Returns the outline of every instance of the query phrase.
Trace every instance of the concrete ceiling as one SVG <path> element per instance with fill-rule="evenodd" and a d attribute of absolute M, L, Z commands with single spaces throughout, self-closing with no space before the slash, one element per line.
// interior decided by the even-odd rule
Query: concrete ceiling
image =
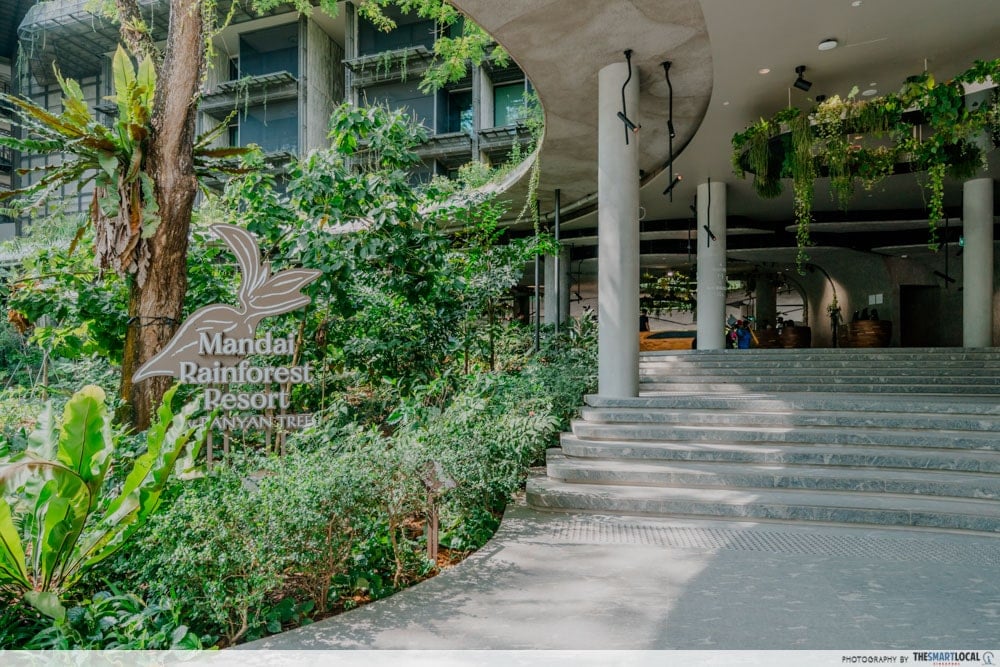
<path fill-rule="evenodd" d="M 793 221 L 790 187 L 776 200 L 761 200 L 749 182 L 734 176 L 730 164 L 730 137 L 762 116 L 769 116 L 790 104 L 809 108 L 818 94 L 847 96 L 853 87 L 885 93 L 898 90 L 906 78 L 927 68 L 939 79 L 949 78 L 979 59 L 1000 58 L 1000 2 L 994 0 L 536 0 L 452 0 L 505 47 L 534 83 L 546 113 L 540 190 L 543 212 L 552 211 L 552 190 L 561 188 L 564 209 L 596 192 L 597 73 L 603 66 L 623 58 L 624 49 L 633 48 L 640 75 L 640 166 L 646 173 L 642 194 L 643 221 L 687 220 L 697 185 L 710 179 L 727 182 L 730 225 L 772 229 L 773 243 L 762 242 L 755 234 L 751 247 L 734 250 L 730 257 L 760 262 L 784 256 L 772 250 L 787 247 L 794 236 L 784 230 Z M 827 227 L 824 241 L 836 248 L 865 233 L 888 254 L 904 254 L 921 246 L 911 225 L 886 224 L 885 219 L 926 220 L 921 174 L 893 176 L 870 193 L 859 187 L 846 212 L 837 209 L 824 178 L 817 181 L 814 209 L 819 222 L 852 221 L 849 227 Z M 675 189 L 673 202 L 661 194 L 667 184 L 666 87 L 660 62 L 672 60 L 671 77 L 674 89 L 675 171 L 685 178 Z M 597 216 L 591 207 L 581 207 L 564 230 L 593 236 Z M 956 212 L 961 203 L 961 183 L 947 182 L 945 205 Z M 814 83 L 808 94 L 792 87 L 797 65 L 806 65 L 805 78 Z M 989 174 L 1000 175 L 1000 161 L 995 150 L 989 161 Z M 839 41 L 838 48 L 820 52 L 818 44 L 829 37 Z M 657 264 L 685 255 L 660 252 Z"/>

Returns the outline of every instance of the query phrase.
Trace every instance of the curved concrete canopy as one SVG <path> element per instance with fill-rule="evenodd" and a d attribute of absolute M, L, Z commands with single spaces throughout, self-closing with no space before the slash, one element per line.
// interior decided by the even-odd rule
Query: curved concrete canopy
<path fill-rule="evenodd" d="M 545 134 L 540 153 L 542 167 L 539 194 L 544 210 L 551 210 L 554 189 L 561 188 L 563 207 L 593 195 L 597 189 L 597 74 L 605 65 L 625 60 L 624 50 L 633 49 L 632 64 L 640 83 L 639 125 L 640 168 L 648 180 L 665 167 L 668 155 L 667 145 L 668 89 L 661 62 L 673 61 L 670 73 L 674 91 L 673 117 L 676 134 L 674 141 L 675 156 L 692 139 L 707 110 L 712 89 L 712 68 L 710 47 L 700 4 L 697 0 L 631 0 L 620 2 L 599 0 L 454 0 L 453 4 L 492 35 L 508 52 L 533 83 L 545 112 Z"/>

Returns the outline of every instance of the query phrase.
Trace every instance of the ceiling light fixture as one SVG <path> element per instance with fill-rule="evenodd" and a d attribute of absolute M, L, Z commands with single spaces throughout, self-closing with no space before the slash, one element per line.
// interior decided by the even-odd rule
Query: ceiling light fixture
<path fill-rule="evenodd" d="M 758 69 L 758 74 L 763 75 L 770 73 L 770 68 L 762 68 Z"/>
<path fill-rule="evenodd" d="M 818 50 L 823 51 L 827 51 L 835 49 L 839 44 L 838 40 L 834 38 L 828 38 L 821 41 L 818 45 Z"/>
<path fill-rule="evenodd" d="M 665 77 L 668 88 L 668 121 L 667 119 L 669 136 L 672 139 L 676 137 L 676 133 L 673 124 L 673 91 L 669 73 L 672 62 L 670 61 L 665 61 L 661 63 L 665 73 Z"/>
<path fill-rule="evenodd" d="M 672 191 L 681 180 L 682 182 L 682 177 L 679 173 L 678 175 L 674 176 L 670 183 L 663 192 L 664 195 L 670 195 L 672 200 Z"/>
<path fill-rule="evenodd" d="M 668 117 L 667 121 L 668 135 L 668 151 L 669 169 L 668 174 L 670 179 L 670 183 L 664 191 L 663 195 L 668 195 L 671 203 L 673 201 L 673 189 L 682 178 L 680 175 L 674 176 L 673 169 L 674 156 L 673 147 L 673 140 L 676 135 L 675 129 L 673 123 L 673 89 L 669 74 L 672 63 L 664 60 L 661 64 L 664 70 L 665 77 L 668 88 Z"/>
<path fill-rule="evenodd" d="M 626 49 L 624 53 L 628 67 L 628 75 L 622 87 L 622 109 L 617 115 L 620 120 L 622 120 L 625 126 L 625 137 L 626 145 L 629 145 L 629 134 L 638 132 L 642 125 L 635 123 L 628 118 L 627 113 L 625 91 L 627 86 L 631 80 L 633 74 L 631 63 L 632 49 Z"/>
<path fill-rule="evenodd" d="M 795 68 L 795 70 L 797 77 L 793 84 L 794 87 L 803 91 L 809 91 L 812 85 L 812 82 L 806 80 L 803 75 L 806 69 L 806 65 L 800 65 Z"/>
<path fill-rule="evenodd" d="M 874 88 L 870 88 L 865 90 L 861 93 L 861 95 L 866 97 L 870 97 L 878 94 L 878 90 Z"/>

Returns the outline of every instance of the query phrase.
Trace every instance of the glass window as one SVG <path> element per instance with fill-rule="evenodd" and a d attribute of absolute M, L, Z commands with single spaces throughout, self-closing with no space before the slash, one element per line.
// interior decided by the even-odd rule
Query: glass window
<path fill-rule="evenodd" d="M 266 152 L 297 152 L 298 130 L 298 101 L 293 99 L 249 107 L 239 118 L 239 145 L 258 144 Z"/>
<path fill-rule="evenodd" d="M 494 86 L 493 92 L 494 102 L 494 127 L 501 127 L 513 125 L 524 120 L 526 116 L 526 108 L 524 96 L 525 88 L 524 81 L 516 83 Z"/>
<path fill-rule="evenodd" d="M 239 77 L 256 76 L 286 71 L 298 77 L 298 23 L 290 23 L 276 27 L 242 34 L 240 38 Z"/>
<path fill-rule="evenodd" d="M 422 124 L 430 130 L 434 129 L 431 122 L 434 116 L 434 96 L 422 93 L 419 89 L 419 82 L 411 79 L 410 81 L 370 87 L 364 90 L 362 99 L 372 105 L 382 104 L 391 109 L 403 109 L 415 116 L 418 123 Z"/>
<path fill-rule="evenodd" d="M 472 95 L 472 91 L 456 91 L 448 94 L 447 103 L 447 107 L 448 119 L 446 132 L 460 132 L 471 133 L 473 130 L 473 118 Z"/>
<path fill-rule="evenodd" d="M 362 19 L 358 26 L 358 53 L 362 56 L 417 46 L 424 46 L 429 50 L 433 50 L 436 30 L 436 25 L 434 21 L 414 16 L 403 15 L 397 11 L 391 11 L 388 7 L 384 12 L 396 21 L 397 27 L 389 32 L 385 32 L 377 28 L 374 24 Z"/>

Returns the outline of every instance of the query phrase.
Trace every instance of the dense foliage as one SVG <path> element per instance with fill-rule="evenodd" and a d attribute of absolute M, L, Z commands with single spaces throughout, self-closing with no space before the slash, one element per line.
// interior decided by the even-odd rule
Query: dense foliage
<path fill-rule="evenodd" d="M 189 257 L 190 288 L 186 314 L 208 303 L 233 303 L 239 275 L 228 253 L 207 235 L 209 224 L 240 223 L 254 233 L 275 271 L 298 265 L 321 270 L 325 275 L 307 288 L 312 304 L 290 316 L 266 319 L 260 328 L 276 335 L 296 334 L 298 363 L 311 363 L 318 380 L 295 388 L 295 405 L 318 413 L 317 426 L 292 436 L 282 458 L 262 452 L 260 436 L 235 440 L 226 464 L 167 482 L 178 439 L 191 435 L 179 427 L 151 429 L 150 453 L 143 454 L 145 437 L 108 431 L 109 418 L 96 406 L 99 389 L 89 389 L 94 409 L 86 418 L 64 389 L 92 378 L 109 387 L 122 349 L 127 290 L 118 276 L 96 272 L 91 231 L 80 231 L 66 250 L 45 243 L 24 259 L 2 294 L 12 322 L 0 325 L 0 359 L 12 379 L 0 393 L 0 404 L 20 407 L 0 414 L 1 454 L 16 463 L 39 454 L 23 407 L 38 405 L 47 394 L 67 410 L 66 423 L 92 423 L 81 452 L 100 458 L 92 482 L 103 490 L 66 494 L 79 544 L 121 515 L 118 498 L 135 496 L 133 464 L 164 484 L 138 496 L 141 519 L 122 524 L 122 539 L 78 570 L 39 589 L 34 573 L 16 563 L 43 552 L 34 547 L 6 553 L 0 648 L 192 648 L 245 641 L 389 595 L 484 543 L 498 526 L 503 509 L 594 383 L 595 326 L 591 318 L 577 323 L 533 356 L 528 333 L 510 321 L 504 302 L 538 245 L 506 242 L 499 226 L 502 206 L 443 180 L 415 186 L 408 176 L 421 132 L 397 111 L 343 107 L 331 119 L 332 148 L 295 161 L 283 181 L 252 167 L 198 210 Z M 41 501 L 39 490 L 20 484 L 9 520 L 0 517 L 4 534 L 34 535 L 34 513 L 16 508 Z M 426 529 L 440 521 L 439 544 L 447 551 L 436 561 L 429 558 Z M 202 460 L 190 450 L 181 465 L 187 473 Z M 41 603 L 27 588 L 51 592 Z"/>
<path fill-rule="evenodd" d="M 27 450 L 0 457 L 0 589 L 21 598 L 46 615 L 61 621 L 66 613 L 58 597 L 73 587 L 80 577 L 122 548 L 158 507 L 169 477 L 187 447 L 189 459 L 195 459 L 201 438 L 186 423 L 195 406 L 190 404 L 176 415 L 169 406 L 176 389 L 169 391 L 159 411 L 159 422 L 146 432 L 147 452 L 136 459 L 123 484 L 112 492 L 105 482 L 114 457 L 115 443 L 102 389 L 89 385 L 75 394 L 66 405 L 61 420 L 57 421 L 50 407 L 39 418 L 37 428 L 30 434 Z M 11 450 L 0 441 L 0 450 Z"/>
<path fill-rule="evenodd" d="M 857 88 L 845 99 L 833 95 L 807 112 L 792 106 L 756 123 L 732 137 L 734 171 L 741 177 L 748 171 L 754 173 L 754 186 L 760 197 L 777 197 L 782 191 L 781 178 L 793 178 L 795 215 L 798 226 L 800 268 L 808 259 L 802 248 L 808 246 L 814 182 L 820 174 L 830 178 L 832 192 L 845 207 L 859 181 L 869 190 L 889 175 L 903 171 L 926 173 L 927 206 L 932 248 L 937 249 L 936 227 L 944 218 L 944 177 L 969 178 L 986 164 L 984 144 L 995 145 L 1000 141 L 1000 96 L 994 89 L 983 102 L 966 102 L 966 87 L 1000 80 L 1000 60 L 978 61 L 950 81 L 937 81 L 929 71 L 908 78 L 899 92 L 869 99 L 857 98 Z M 924 126 L 930 131 L 916 132 L 917 126 Z"/>

